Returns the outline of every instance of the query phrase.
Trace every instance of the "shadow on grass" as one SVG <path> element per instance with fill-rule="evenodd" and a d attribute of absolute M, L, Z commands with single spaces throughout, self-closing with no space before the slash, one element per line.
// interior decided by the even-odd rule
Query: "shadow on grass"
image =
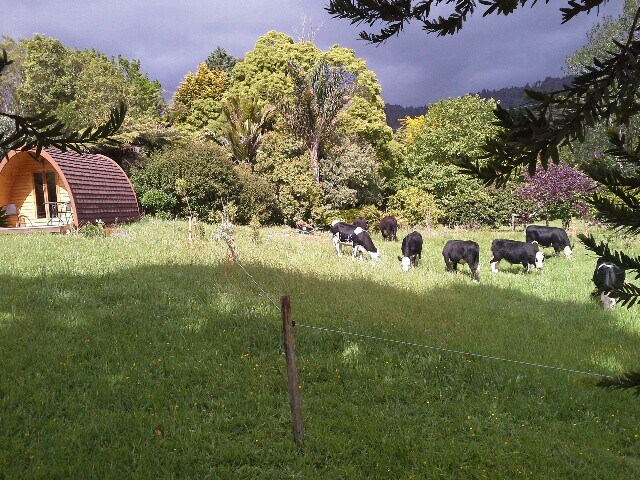
<path fill-rule="evenodd" d="M 302 274 L 253 264 L 246 267 L 262 286 L 279 301 L 277 293 L 292 294 L 294 316 L 304 323 L 471 351 L 575 368 L 603 370 L 592 359 L 614 355 L 626 368 L 640 345 L 640 336 L 615 327 L 612 316 L 587 299 L 582 303 L 541 299 L 518 290 L 480 283 L 459 283 L 435 286 L 423 295 L 360 278 L 331 280 L 320 279 L 312 274 Z M 232 266 L 230 276 L 226 278 L 224 266 L 166 265 L 137 267 L 102 276 L 43 276 L 36 278 L 0 276 L 4 292 L 0 305 L 3 316 L 2 329 L 5 337 L 41 336 L 43 330 L 78 329 L 106 342 L 134 334 L 161 337 L 199 335 L 206 326 L 246 318 L 278 328 L 278 313 L 269 302 L 261 300 L 259 290 L 237 266 Z M 450 275 L 464 275 L 469 272 L 461 271 Z M 56 348 L 66 349 L 66 345 L 59 343 Z"/>
<path fill-rule="evenodd" d="M 0 444 L 11 445 L 0 454 L 0 470 L 14 477 L 68 477 L 120 478 L 161 476 L 173 472 L 188 477 L 289 478 L 302 471 L 321 476 L 327 467 L 336 479 L 344 475 L 377 477 L 378 462 L 396 477 L 419 466 L 432 474 L 450 471 L 472 453 L 451 442 L 452 431 L 463 442 L 469 437 L 468 427 L 440 426 L 435 420 L 461 414 L 457 409 L 471 409 L 486 391 L 490 378 L 471 379 L 476 371 L 459 359 L 446 360 L 442 374 L 420 358 L 394 372 L 388 364 L 372 364 L 369 370 L 343 372 L 345 364 L 339 355 L 350 340 L 336 335 L 297 330 L 297 341 L 301 367 L 317 400 L 308 401 L 310 422 L 316 427 L 305 459 L 291 444 L 283 380 L 279 312 L 256 296 L 257 289 L 235 265 L 227 279 L 224 266 L 173 265 L 136 267 L 101 276 L 1 277 L 0 320 L 0 410 L 3 420 Z M 268 291 L 292 294 L 294 316 L 301 322 L 464 350 L 585 369 L 595 368 L 594 355 L 615 356 L 627 366 L 626 351 L 637 352 L 640 338 L 612 328 L 609 317 L 588 303 L 546 302 L 514 290 L 483 284 L 458 284 L 432 288 L 423 295 L 361 279 L 329 280 L 256 265 L 246 267 Z M 425 416 L 424 386 L 406 389 L 407 383 L 423 376 L 431 385 L 433 403 L 455 385 L 457 402 L 440 401 L 440 412 Z M 391 365 L 415 351 L 411 347 L 370 343 L 361 348 L 390 356 Z M 424 423 L 426 417 L 439 444 L 427 439 L 415 425 Z M 485 464 L 507 478 L 512 461 L 505 455 L 505 464 Z M 523 394 L 522 405 L 529 404 L 540 387 L 531 383 Z M 555 451 L 555 447 L 544 444 L 531 451 Z M 493 458 L 489 443 L 481 458 Z M 500 436 L 507 426 L 499 425 L 495 434 L 501 444 Z M 569 420 L 576 410 L 570 404 L 565 413 Z M 469 394 L 457 385 L 474 384 Z M 532 453 L 531 466 L 537 465 L 539 453 Z M 433 450 L 428 462 L 418 456 Z M 346 391 L 353 395 L 347 403 L 341 400 Z M 523 446 L 532 443 L 523 437 Z"/>

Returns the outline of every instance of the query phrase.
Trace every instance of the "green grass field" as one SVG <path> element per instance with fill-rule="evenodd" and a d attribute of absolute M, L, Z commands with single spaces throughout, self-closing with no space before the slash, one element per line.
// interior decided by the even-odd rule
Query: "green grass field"
<path fill-rule="evenodd" d="M 303 449 L 292 442 L 279 313 L 235 264 L 225 276 L 225 246 L 206 239 L 189 244 L 181 230 L 174 234 L 172 222 L 146 221 L 124 228 L 124 235 L 107 238 L 60 237 L 43 235 L 0 237 L 0 478 L 245 478 L 250 479 L 331 478 L 523 478 L 640 479 L 640 400 L 627 392 L 605 392 L 584 376 L 297 328 L 296 339 L 306 437 Z M 521 267 L 502 264 L 500 274 L 489 274 L 490 242 L 494 237 L 523 238 L 524 233 L 439 230 L 426 238 L 421 267 L 403 275 L 397 257 L 401 243 L 385 243 L 373 236 L 384 257 L 379 263 L 338 258 L 328 236 L 302 236 L 286 228 L 263 229 L 260 247 L 252 244 L 249 229 L 238 230 L 239 259 L 271 295 L 291 294 L 294 317 L 299 322 L 455 349 L 606 374 L 640 367 L 640 309 L 605 312 L 589 296 L 595 259 L 578 246 L 572 261 L 559 257 L 547 260 L 544 273 L 523 274 Z M 440 249 L 448 238 L 474 239 L 480 244 L 483 268 L 479 285 L 472 282 L 466 266 L 457 275 L 445 272 Z M 638 250 L 636 240 L 622 246 Z"/>

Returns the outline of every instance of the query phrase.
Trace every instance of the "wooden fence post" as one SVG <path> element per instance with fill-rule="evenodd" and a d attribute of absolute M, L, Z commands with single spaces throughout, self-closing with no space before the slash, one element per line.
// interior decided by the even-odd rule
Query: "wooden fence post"
<path fill-rule="evenodd" d="M 281 309 L 283 325 L 286 370 L 288 381 L 289 399 L 292 417 L 294 438 L 297 444 L 302 445 L 304 433 L 302 424 L 301 403 L 301 398 L 296 365 L 294 334 L 293 331 L 293 322 L 291 316 L 291 309 L 290 296 L 284 294 L 281 298 Z"/>

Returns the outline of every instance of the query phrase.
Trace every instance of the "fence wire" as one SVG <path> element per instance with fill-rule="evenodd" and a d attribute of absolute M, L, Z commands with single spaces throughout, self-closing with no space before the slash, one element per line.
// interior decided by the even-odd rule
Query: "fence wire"
<path fill-rule="evenodd" d="M 527 366 L 541 369 L 545 369 L 599 378 L 613 378 L 613 376 L 595 372 L 579 370 L 533 362 L 512 359 L 484 354 L 465 351 L 432 345 L 418 343 L 405 340 L 382 337 L 373 335 L 348 331 L 326 327 L 295 322 L 295 326 L 320 332 L 337 334 L 372 340 L 394 344 L 404 345 L 413 347 L 477 358 Z M 255 278 L 244 266 L 237 257 L 233 257 L 233 260 L 257 287 L 260 291 L 262 296 L 270 302 L 276 310 L 280 312 L 280 305 L 262 286 Z"/>

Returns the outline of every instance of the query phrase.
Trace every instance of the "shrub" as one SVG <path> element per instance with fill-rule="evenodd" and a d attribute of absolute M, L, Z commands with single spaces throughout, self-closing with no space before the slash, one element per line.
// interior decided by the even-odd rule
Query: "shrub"
<path fill-rule="evenodd" d="M 165 191 L 154 188 L 152 188 L 143 193 L 140 199 L 140 203 L 144 211 L 150 214 L 157 215 L 161 217 L 168 218 L 178 202 L 176 195 Z"/>
<path fill-rule="evenodd" d="M 433 195 L 436 205 L 440 211 L 439 222 L 448 226 L 495 227 L 511 223 L 511 213 L 520 211 L 520 202 L 516 194 L 518 184 L 514 183 L 510 184 L 504 189 L 497 189 L 483 186 L 479 181 L 459 173 L 458 168 L 453 165 L 434 162 L 428 162 L 423 169 L 399 182 L 402 188 L 415 186 Z"/>
<path fill-rule="evenodd" d="M 402 224 L 413 226 L 430 226 L 437 223 L 442 213 L 436 204 L 434 196 L 417 187 L 408 187 L 400 190 L 394 195 L 389 198 L 388 207 L 388 213 L 396 218 Z"/>
<path fill-rule="evenodd" d="M 367 222 L 369 230 L 376 228 L 380 220 L 384 214 L 373 205 L 365 205 L 364 207 L 342 210 L 334 210 L 326 209 L 321 218 L 316 219 L 316 224 L 323 226 L 329 225 L 334 220 L 339 220 L 348 223 L 352 223 L 357 218 L 362 218 Z"/>
<path fill-rule="evenodd" d="M 341 144 L 330 147 L 326 157 L 320 161 L 320 172 L 325 203 L 334 208 L 341 209 L 353 208 L 359 205 L 377 203 L 381 201 L 384 182 L 380 173 L 380 167 L 376 159 L 374 150 L 370 145 L 354 142 L 346 138 L 340 138 Z"/>
<path fill-rule="evenodd" d="M 321 205 L 322 197 L 322 190 L 314 175 L 311 158 L 304 145 L 288 136 L 274 131 L 264 137 L 256 159 L 255 171 L 270 182 L 275 190 L 275 194 L 277 198 L 277 209 L 274 214 L 274 220 L 292 225 L 297 220 L 307 220 L 313 217 L 313 212 Z"/>
<path fill-rule="evenodd" d="M 223 148 L 212 144 L 198 143 L 189 143 L 183 146 L 172 147 L 156 153 L 147 158 L 141 165 L 133 170 L 131 178 L 143 207 L 151 213 L 163 215 L 188 215 L 189 209 L 200 218 L 209 219 L 212 213 L 221 209 L 223 203 L 234 201 L 238 206 L 237 222 L 246 223 L 255 214 L 265 221 L 270 218 L 275 207 L 275 197 L 272 189 L 267 182 L 242 166 L 234 166 L 227 153 Z"/>

